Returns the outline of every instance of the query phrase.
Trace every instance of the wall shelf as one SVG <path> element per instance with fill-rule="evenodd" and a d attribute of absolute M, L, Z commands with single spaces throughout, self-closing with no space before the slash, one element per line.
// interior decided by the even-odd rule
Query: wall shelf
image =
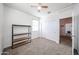
<path fill-rule="evenodd" d="M 30 43 L 31 41 L 31 26 L 29 25 L 20 25 L 12 24 L 12 49 L 18 47 L 27 43 Z M 28 32 L 24 33 L 25 32 L 21 33 L 18 33 L 14 34 L 14 27 L 21 27 L 18 29 L 25 27 L 27 27 Z M 14 38 L 16 36 L 24 36 L 22 35 L 26 35 L 26 37 Z"/>
<path fill-rule="evenodd" d="M 20 25 L 12 24 L 12 26 L 16 26 L 23 27 L 32 27 L 29 25 Z"/>
<path fill-rule="evenodd" d="M 23 37 L 22 38 L 18 38 L 13 40 L 13 42 L 16 42 L 29 39 L 31 38 Z"/>
<path fill-rule="evenodd" d="M 19 34 L 14 34 L 13 36 L 25 35 L 30 34 L 32 33 L 21 33 Z"/>

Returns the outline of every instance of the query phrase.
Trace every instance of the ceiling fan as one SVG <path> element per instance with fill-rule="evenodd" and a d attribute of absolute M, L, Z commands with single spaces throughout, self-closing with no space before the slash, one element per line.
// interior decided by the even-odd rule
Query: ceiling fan
<path fill-rule="evenodd" d="M 52 12 L 48 11 L 48 5 L 41 3 L 36 4 L 38 5 L 31 5 L 32 8 L 37 8 L 38 12 L 45 11 L 47 11 L 48 15 L 49 14 Z"/>

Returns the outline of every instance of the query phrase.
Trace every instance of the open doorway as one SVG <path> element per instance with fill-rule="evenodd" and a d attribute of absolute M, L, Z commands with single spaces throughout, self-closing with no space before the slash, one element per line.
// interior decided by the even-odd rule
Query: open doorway
<path fill-rule="evenodd" d="M 72 47 L 72 36 L 71 38 L 72 32 L 72 17 L 70 17 L 66 18 L 60 19 L 60 44 L 62 44 Z"/>

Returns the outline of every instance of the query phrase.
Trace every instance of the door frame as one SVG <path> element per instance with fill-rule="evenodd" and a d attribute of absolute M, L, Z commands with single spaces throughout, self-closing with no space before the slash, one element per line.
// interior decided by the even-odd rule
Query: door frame
<path fill-rule="evenodd" d="M 71 18 L 72 20 L 72 24 L 73 22 L 73 17 L 65 17 L 67 18 L 63 18 L 59 19 L 59 45 L 61 42 L 60 35 L 61 37 L 60 32 L 60 24 L 61 26 L 60 21 L 63 19 L 67 19 Z M 72 41 L 73 41 L 73 40 L 72 39 Z"/>

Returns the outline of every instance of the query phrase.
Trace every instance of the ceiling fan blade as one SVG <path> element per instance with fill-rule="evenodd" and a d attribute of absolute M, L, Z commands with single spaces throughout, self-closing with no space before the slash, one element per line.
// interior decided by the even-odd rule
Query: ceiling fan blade
<path fill-rule="evenodd" d="M 32 5 L 30 6 L 32 7 L 36 7 L 38 6 Z"/>
<path fill-rule="evenodd" d="M 38 3 L 38 5 L 42 5 L 42 3 Z"/>
<path fill-rule="evenodd" d="M 48 8 L 48 6 L 40 6 L 43 8 Z"/>

